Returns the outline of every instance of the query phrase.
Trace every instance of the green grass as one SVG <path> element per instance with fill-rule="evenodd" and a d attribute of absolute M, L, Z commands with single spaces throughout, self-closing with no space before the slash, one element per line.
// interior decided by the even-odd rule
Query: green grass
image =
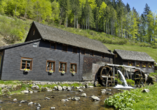
<path fill-rule="evenodd" d="M 0 84 L 10 85 L 14 85 L 22 83 L 19 81 L 4 81 L 0 80 Z"/>
<path fill-rule="evenodd" d="M 108 44 L 104 44 L 107 48 L 113 51 L 115 49 L 127 50 L 131 51 L 135 51 L 144 52 L 151 56 L 157 63 L 157 49 L 155 49 L 148 47 L 141 47 L 137 45 L 122 45 Z"/>
<path fill-rule="evenodd" d="M 157 100 L 157 83 L 155 83 L 155 84 L 151 86 L 149 86 L 145 87 L 151 91 L 148 93 L 143 93 L 139 92 L 138 95 L 141 96 L 141 100 L 137 103 L 134 104 L 133 109 L 136 110 L 156 110 L 157 108 L 157 102 L 156 104 Z"/>

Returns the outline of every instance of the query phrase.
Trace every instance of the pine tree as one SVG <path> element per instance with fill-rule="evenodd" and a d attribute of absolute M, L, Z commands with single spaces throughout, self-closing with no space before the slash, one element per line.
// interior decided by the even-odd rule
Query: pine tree
<path fill-rule="evenodd" d="M 129 11 L 130 13 L 130 5 L 127 3 L 126 8 L 128 13 Z"/>

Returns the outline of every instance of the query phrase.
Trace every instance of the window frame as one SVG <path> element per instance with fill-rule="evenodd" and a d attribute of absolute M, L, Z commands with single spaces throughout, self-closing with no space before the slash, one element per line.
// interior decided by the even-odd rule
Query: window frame
<path fill-rule="evenodd" d="M 62 44 L 62 51 L 67 52 L 68 50 L 68 45 Z M 64 47 L 66 47 L 66 50 L 64 50 Z"/>
<path fill-rule="evenodd" d="M 82 55 L 86 55 L 85 50 L 86 49 L 81 49 L 81 53 Z"/>
<path fill-rule="evenodd" d="M 77 54 L 78 53 L 78 48 L 76 47 L 72 47 L 73 49 L 73 53 Z M 74 50 L 75 48 L 77 51 L 75 53 Z"/>
<path fill-rule="evenodd" d="M 70 73 L 72 73 L 71 69 L 71 65 L 76 65 L 75 73 L 77 73 L 77 64 L 75 63 L 70 63 Z"/>
<path fill-rule="evenodd" d="M 47 64 L 48 62 L 53 63 L 54 63 L 53 68 L 53 72 L 55 72 L 55 61 L 47 60 L 46 63 L 46 71 L 49 72 L 51 70 L 48 70 Z"/>
<path fill-rule="evenodd" d="M 54 44 L 54 48 L 55 51 L 57 47 L 55 42 L 50 42 L 50 48 L 50 49 L 53 49 L 53 48 L 51 48 L 52 44 Z"/>
<path fill-rule="evenodd" d="M 30 65 L 30 72 L 32 70 L 33 66 L 33 59 L 31 58 L 21 57 L 21 58 L 20 70 L 25 70 L 23 69 L 22 68 L 22 59 L 25 59 L 31 60 Z M 26 60 L 25 69 L 27 66 L 27 60 Z"/>
<path fill-rule="evenodd" d="M 67 72 L 67 62 L 59 62 L 59 72 L 63 72 L 61 71 L 60 70 L 60 65 L 61 63 L 65 64 L 65 72 Z"/>

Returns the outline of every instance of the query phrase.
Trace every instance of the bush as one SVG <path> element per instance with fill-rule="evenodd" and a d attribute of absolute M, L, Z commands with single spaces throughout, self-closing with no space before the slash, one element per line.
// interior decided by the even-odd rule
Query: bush
<path fill-rule="evenodd" d="M 143 43 L 145 42 L 138 44 L 142 47 L 151 47 L 151 45 L 147 43 Z"/>
<path fill-rule="evenodd" d="M 15 19 L 4 16 L 0 16 L 0 34 L 1 34 L 3 35 L 5 40 L 9 42 L 7 43 L 14 43 L 16 41 L 20 41 L 25 38 L 26 34 L 28 33 L 26 33 L 28 30 L 30 25 L 29 21 L 28 23 L 25 21 L 21 21 L 23 20 L 17 19 L 15 17 Z"/>
<path fill-rule="evenodd" d="M 116 80 L 118 84 L 122 84 L 122 81 L 119 79 L 115 78 L 115 80 Z"/>
<path fill-rule="evenodd" d="M 135 85 L 135 81 L 131 79 L 126 79 L 128 85 L 134 86 Z"/>
<path fill-rule="evenodd" d="M 123 93 L 119 93 L 113 96 L 111 96 L 107 99 L 106 99 L 104 103 L 106 103 L 104 104 L 108 106 L 115 107 L 116 109 L 127 110 L 125 109 L 130 110 L 133 106 L 133 104 L 139 101 L 139 96 L 138 98 L 137 92 L 140 92 L 138 90 L 126 91 L 126 89 Z"/>

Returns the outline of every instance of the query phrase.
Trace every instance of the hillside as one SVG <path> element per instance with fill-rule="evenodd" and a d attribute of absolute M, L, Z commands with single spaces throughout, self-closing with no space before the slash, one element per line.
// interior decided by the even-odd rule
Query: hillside
<path fill-rule="evenodd" d="M 115 49 L 119 49 L 133 51 L 145 52 L 146 53 L 149 55 L 157 62 L 157 49 L 155 49 L 148 47 L 142 47 L 135 45 L 120 45 L 108 44 L 104 44 L 107 48 L 113 51 Z"/>
<path fill-rule="evenodd" d="M 68 27 L 66 28 L 62 25 L 53 24 L 49 24 L 45 22 L 44 24 L 67 31 L 72 33 L 81 35 L 89 38 L 92 39 L 98 40 L 105 44 L 109 49 L 113 51 L 115 49 L 121 49 L 125 50 L 138 51 L 145 52 L 151 56 L 156 62 L 157 60 L 157 56 L 156 58 L 157 53 L 157 49 L 155 49 L 148 47 L 141 47 L 139 46 L 143 43 L 137 42 L 135 42 L 129 39 L 117 37 L 112 35 L 109 35 L 103 32 L 98 32 L 91 30 L 87 30 L 79 29 Z M 0 15 L 0 46 L 8 45 L 18 43 L 24 42 L 25 39 L 29 30 L 30 26 L 32 22 L 32 20 L 26 20 L 28 19 L 22 20 L 23 19 L 14 18 L 6 16 L 4 16 Z"/>

